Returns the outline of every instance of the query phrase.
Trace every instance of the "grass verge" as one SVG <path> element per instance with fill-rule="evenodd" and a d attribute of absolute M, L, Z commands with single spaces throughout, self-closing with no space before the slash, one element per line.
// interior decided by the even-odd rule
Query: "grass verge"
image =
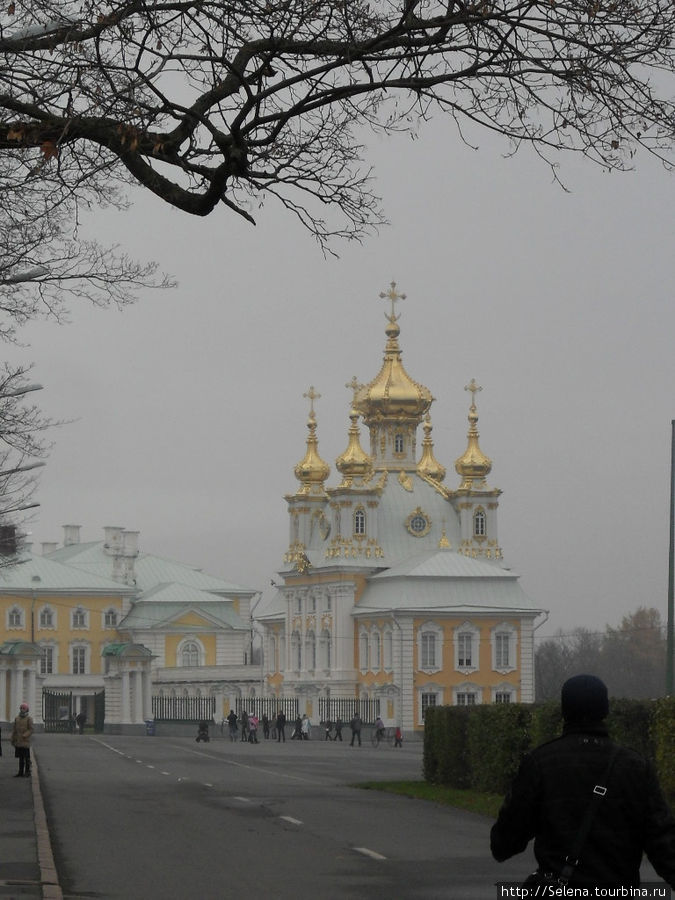
<path fill-rule="evenodd" d="M 481 793 L 476 791 L 453 788 L 445 785 L 430 784 L 424 781 L 394 781 L 390 782 L 370 781 L 353 785 L 364 790 L 376 790 L 393 793 L 412 798 L 426 800 L 441 804 L 460 808 L 494 818 L 497 814 L 503 799 L 501 795 Z"/>

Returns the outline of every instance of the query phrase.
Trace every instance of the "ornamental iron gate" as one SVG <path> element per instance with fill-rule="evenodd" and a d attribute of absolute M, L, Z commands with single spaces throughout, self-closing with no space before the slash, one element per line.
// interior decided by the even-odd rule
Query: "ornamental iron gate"
<path fill-rule="evenodd" d="M 72 692 L 55 692 L 43 689 L 42 698 L 42 715 L 45 732 L 73 733 L 75 724 L 74 720 L 73 697 Z"/>

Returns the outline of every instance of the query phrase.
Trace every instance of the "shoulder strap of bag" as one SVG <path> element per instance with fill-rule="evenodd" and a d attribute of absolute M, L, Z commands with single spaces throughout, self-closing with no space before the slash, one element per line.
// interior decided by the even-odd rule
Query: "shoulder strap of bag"
<path fill-rule="evenodd" d="M 572 849 L 566 858 L 564 866 L 558 878 L 558 883 L 563 886 L 568 884 L 571 877 L 580 860 L 581 851 L 586 840 L 596 813 L 606 793 L 610 775 L 619 751 L 619 747 L 615 745 L 610 755 L 607 767 L 600 783 L 594 786 L 591 800 L 587 808 L 586 813 L 578 832 Z"/>

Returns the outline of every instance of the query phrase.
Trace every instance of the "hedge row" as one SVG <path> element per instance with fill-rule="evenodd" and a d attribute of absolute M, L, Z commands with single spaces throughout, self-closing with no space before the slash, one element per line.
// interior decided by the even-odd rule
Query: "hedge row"
<path fill-rule="evenodd" d="M 558 736 L 562 728 L 559 702 L 549 702 L 535 705 L 505 704 L 468 707 L 438 707 L 426 709 L 423 772 L 426 781 L 497 794 L 505 793 L 525 753 L 542 743 Z M 619 743 L 633 748 L 654 762 L 663 788 L 671 802 L 675 801 L 675 696 L 654 701 L 619 699 L 612 700 L 607 723 L 611 737 Z"/>

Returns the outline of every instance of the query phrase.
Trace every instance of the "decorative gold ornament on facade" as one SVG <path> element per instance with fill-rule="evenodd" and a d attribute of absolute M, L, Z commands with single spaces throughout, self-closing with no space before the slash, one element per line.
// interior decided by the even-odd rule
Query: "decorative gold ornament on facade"
<path fill-rule="evenodd" d="M 409 533 L 416 537 L 422 537 L 429 533 L 432 524 L 429 516 L 418 506 L 405 520 L 405 526 Z"/>
<path fill-rule="evenodd" d="M 472 379 L 469 385 L 465 386 L 465 390 L 472 392 L 472 401 L 468 418 L 469 422 L 468 441 L 467 449 L 463 455 L 456 460 L 455 468 L 462 479 L 460 490 L 469 490 L 474 486 L 486 487 L 485 477 L 491 472 L 492 462 L 481 450 L 479 444 L 479 435 L 477 427 L 478 418 L 475 401 L 475 394 L 483 389 Z"/>
<path fill-rule="evenodd" d="M 363 387 L 354 376 L 346 386 L 354 391 L 354 399 L 350 413 L 351 425 L 349 431 L 349 439 L 347 449 L 336 459 L 336 467 L 343 477 L 343 481 L 340 487 L 350 487 L 356 479 L 359 484 L 364 484 L 370 479 L 373 469 L 373 458 L 362 449 L 360 442 L 360 434 L 358 426 L 358 418 L 359 414 L 354 404 L 357 391 Z"/>
<path fill-rule="evenodd" d="M 413 492 L 413 484 L 411 479 L 409 475 L 403 470 L 399 472 L 398 480 L 402 487 L 409 492 Z"/>
<path fill-rule="evenodd" d="M 429 412 L 425 417 L 424 431 L 425 435 L 422 445 L 422 456 L 418 464 L 417 469 L 418 473 L 439 482 L 444 480 L 446 473 L 446 469 L 436 459 L 433 452 L 433 442 L 431 436 L 432 427 Z"/>

